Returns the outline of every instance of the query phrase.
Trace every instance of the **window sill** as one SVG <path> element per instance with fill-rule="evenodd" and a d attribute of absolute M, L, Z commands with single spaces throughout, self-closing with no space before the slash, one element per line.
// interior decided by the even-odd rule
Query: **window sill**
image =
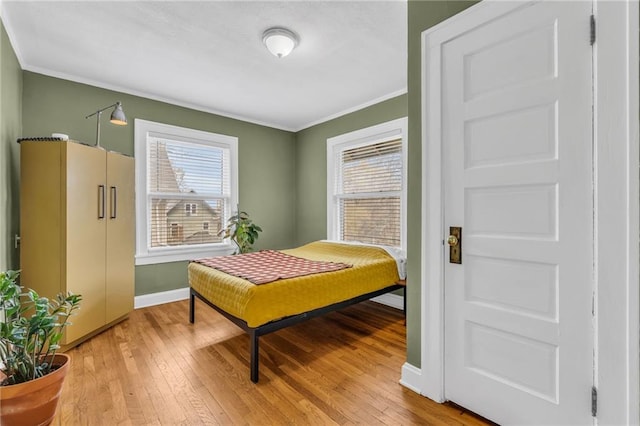
<path fill-rule="evenodd" d="M 175 262 L 182 261 L 189 261 L 195 259 L 222 256 L 233 254 L 234 250 L 234 247 L 230 245 L 223 245 L 225 246 L 201 248 L 187 250 L 187 249 L 156 252 L 148 253 L 136 254 L 135 266 Z"/>

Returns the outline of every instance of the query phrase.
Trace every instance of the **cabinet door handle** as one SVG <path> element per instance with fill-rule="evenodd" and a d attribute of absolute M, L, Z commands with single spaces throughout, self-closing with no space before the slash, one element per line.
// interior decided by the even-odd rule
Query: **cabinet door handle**
<path fill-rule="evenodd" d="M 111 186 L 110 189 L 110 219 L 115 219 L 117 216 L 117 189 L 115 186 Z"/>
<path fill-rule="evenodd" d="M 98 219 L 104 219 L 105 217 L 105 185 L 99 185 L 98 188 Z"/>

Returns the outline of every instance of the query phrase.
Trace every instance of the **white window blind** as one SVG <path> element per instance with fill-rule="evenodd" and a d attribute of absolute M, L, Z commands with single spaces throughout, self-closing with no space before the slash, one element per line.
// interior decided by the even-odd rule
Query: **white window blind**
<path fill-rule="evenodd" d="M 341 150 L 340 162 L 337 168 L 335 195 L 338 207 L 339 239 L 394 246 L 401 246 L 401 200 L 403 184 L 403 168 L 402 139 L 398 139 Z"/>
<path fill-rule="evenodd" d="M 148 139 L 148 206 L 150 229 L 150 247 L 177 246 L 189 246 L 222 242 L 222 238 L 217 234 L 224 225 L 225 213 L 229 207 L 230 193 L 229 158 L 229 149 L 151 136 Z"/>

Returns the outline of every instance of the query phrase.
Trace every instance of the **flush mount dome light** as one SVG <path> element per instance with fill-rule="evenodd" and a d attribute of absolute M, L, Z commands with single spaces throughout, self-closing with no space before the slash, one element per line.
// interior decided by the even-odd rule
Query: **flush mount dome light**
<path fill-rule="evenodd" d="M 271 53 L 279 58 L 287 56 L 297 46 L 299 41 L 297 36 L 290 30 L 283 28 L 279 28 L 270 28 L 263 33 L 263 42 L 267 48 Z"/>

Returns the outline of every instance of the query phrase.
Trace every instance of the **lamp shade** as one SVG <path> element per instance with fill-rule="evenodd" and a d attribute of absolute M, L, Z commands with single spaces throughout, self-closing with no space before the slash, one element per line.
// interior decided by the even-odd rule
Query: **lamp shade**
<path fill-rule="evenodd" d="M 117 102 L 113 111 L 111 114 L 110 121 L 112 124 L 121 125 L 127 125 L 127 121 L 126 117 L 122 108 L 122 104 L 119 102 Z"/>
<path fill-rule="evenodd" d="M 292 31 L 282 28 L 272 28 L 267 30 L 263 34 L 263 42 L 267 48 L 271 53 L 279 58 L 287 56 L 298 44 L 298 38 Z"/>

